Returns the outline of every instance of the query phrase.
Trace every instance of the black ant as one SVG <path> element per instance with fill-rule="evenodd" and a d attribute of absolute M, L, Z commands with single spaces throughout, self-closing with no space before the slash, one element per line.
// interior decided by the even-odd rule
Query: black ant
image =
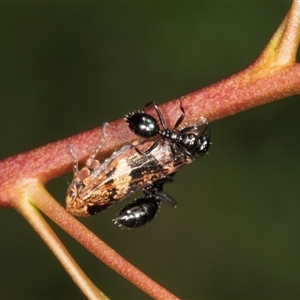
<path fill-rule="evenodd" d="M 210 128 L 207 120 L 203 116 L 202 120 L 206 126 L 202 132 L 199 129 L 197 125 L 186 127 L 180 130 L 179 127 L 185 117 L 185 111 L 180 100 L 180 108 L 182 113 L 176 122 L 172 130 L 167 127 L 163 116 L 157 105 L 153 101 L 144 107 L 154 106 L 163 130 L 160 130 L 157 120 L 152 116 L 141 111 L 130 113 L 124 117 L 125 119 L 131 131 L 132 131 L 137 135 L 144 138 L 150 138 L 156 136 L 158 133 L 162 138 L 156 141 L 143 153 L 136 148 L 137 152 L 141 154 L 148 154 L 159 144 L 161 140 L 169 141 L 174 160 L 176 160 L 178 151 L 182 151 L 192 159 L 196 154 L 201 155 L 205 154 L 208 150 L 210 145 Z"/>
<path fill-rule="evenodd" d="M 172 176 L 176 175 L 174 173 L 155 182 L 143 190 L 145 196 L 137 199 L 130 203 L 121 210 L 116 218 L 113 220 L 115 224 L 117 224 L 122 228 L 132 229 L 135 228 L 140 227 L 150 222 L 156 215 L 159 209 L 161 201 L 168 205 L 176 208 L 176 202 L 169 196 L 163 192 L 163 185 L 168 182 L 172 182 L 173 180 Z"/>

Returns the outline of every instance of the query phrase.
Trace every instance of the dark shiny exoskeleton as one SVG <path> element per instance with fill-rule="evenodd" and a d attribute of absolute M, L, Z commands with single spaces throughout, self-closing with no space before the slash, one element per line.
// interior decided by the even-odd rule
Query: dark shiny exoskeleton
<path fill-rule="evenodd" d="M 117 217 L 113 220 L 115 224 L 117 224 L 122 228 L 132 229 L 135 228 L 140 227 L 150 222 L 155 216 L 158 211 L 161 201 L 170 206 L 176 207 L 176 202 L 169 196 L 163 191 L 163 185 L 168 182 L 172 182 L 174 174 L 172 174 L 162 179 L 157 181 L 143 190 L 145 196 L 137 199 L 126 206 L 120 211 Z"/>
<path fill-rule="evenodd" d="M 192 158 L 196 155 L 203 155 L 208 151 L 210 144 L 210 129 L 207 121 L 204 117 L 203 119 L 205 127 L 202 133 L 196 125 L 186 127 L 180 130 L 178 128 L 182 122 L 185 116 L 185 112 L 180 100 L 180 107 L 182 114 L 176 122 L 173 131 L 167 127 L 163 116 L 157 105 L 153 102 L 145 106 L 148 107 L 153 105 L 159 118 L 160 123 L 163 129 L 161 131 L 157 120 L 152 116 L 141 111 L 130 113 L 126 115 L 125 119 L 130 129 L 137 135 L 144 138 L 148 138 L 156 136 L 158 133 L 162 138 L 162 139 L 170 142 L 170 146 L 175 160 L 176 160 L 178 151 L 182 151 L 187 155 Z M 149 149 L 142 153 L 136 148 L 137 151 L 142 154 L 148 154 L 157 146 L 161 139 L 159 139 L 153 143 Z"/>
<path fill-rule="evenodd" d="M 130 229 L 136 228 L 144 225 L 151 221 L 155 216 L 159 208 L 160 201 L 154 196 L 148 196 L 146 197 L 137 199 L 129 204 L 120 211 L 118 216 L 114 219 L 114 223 L 119 225 L 120 227 Z"/>

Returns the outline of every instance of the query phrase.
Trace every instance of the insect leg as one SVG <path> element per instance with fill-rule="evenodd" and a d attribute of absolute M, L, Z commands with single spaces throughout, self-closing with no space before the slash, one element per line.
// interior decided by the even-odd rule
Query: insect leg
<path fill-rule="evenodd" d="M 78 172 L 78 162 L 77 158 L 73 149 L 73 144 L 69 144 L 68 147 L 70 152 L 72 156 L 74 161 L 73 166 L 73 170 L 74 176 L 77 176 Z"/>
<path fill-rule="evenodd" d="M 150 153 L 153 149 L 157 147 L 157 146 L 161 140 L 161 139 L 157 140 L 146 150 L 147 151 L 142 152 L 136 148 L 135 148 L 137 152 L 143 155 L 146 155 Z"/>
<path fill-rule="evenodd" d="M 101 137 L 101 138 L 98 145 L 94 150 L 91 156 L 89 157 L 92 159 L 94 159 L 106 141 L 106 127 L 108 124 L 107 122 L 103 124 L 103 131 L 102 133 L 103 137 Z"/>
<path fill-rule="evenodd" d="M 165 123 L 165 121 L 159 108 L 155 103 L 156 102 L 151 102 L 146 104 L 144 109 L 148 108 L 153 106 L 154 107 L 159 118 L 161 124 L 164 129 L 168 129 Z"/>
<path fill-rule="evenodd" d="M 180 108 L 182 112 L 181 116 L 179 118 L 176 122 L 174 128 L 174 130 L 180 125 L 185 117 L 185 111 L 182 105 L 182 101 L 180 99 Z"/>
<path fill-rule="evenodd" d="M 165 183 L 169 183 L 174 181 L 173 176 L 176 174 L 174 173 L 169 175 L 168 175 L 156 181 L 152 184 L 146 187 L 145 188 L 143 191 L 145 195 L 152 195 L 162 202 L 172 207 L 176 207 L 177 204 L 176 201 L 169 196 L 164 192 L 163 191 L 163 186 Z"/>

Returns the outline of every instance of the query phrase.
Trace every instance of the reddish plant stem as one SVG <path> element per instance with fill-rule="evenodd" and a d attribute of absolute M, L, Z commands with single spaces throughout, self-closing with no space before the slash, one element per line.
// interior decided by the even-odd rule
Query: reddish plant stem
<path fill-rule="evenodd" d="M 254 76 L 252 70 L 255 66 L 255 64 L 247 69 L 200 90 L 186 95 L 181 98 L 186 113 L 185 124 L 191 124 L 198 120 L 203 115 L 210 121 L 218 119 L 235 114 L 242 111 L 293 95 L 300 92 L 300 68 L 299 64 L 295 64 L 279 69 L 270 69 L 267 77 Z M 93 129 L 24 153 L 5 159 L 0 162 L 0 180 L 5 184 L 15 183 L 18 178 L 36 177 L 45 183 L 49 180 L 55 178 L 64 174 L 72 169 L 73 159 L 69 152 L 68 145 L 72 143 L 76 154 L 81 161 L 85 160 L 95 148 L 102 136 L 102 131 L 101 126 Z M 110 123 L 106 128 L 107 139 L 104 147 L 100 150 L 99 155 L 102 159 L 114 150 L 127 142 L 132 141 L 136 138 L 133 133 L 129 130 L 124 120 L 120 119 Z M 172 126 L 178 118 L 180 111 L 177 99 L 159 106 L 162 112 L 168 125 Z M 0 196 L 2 201 L 7 197 Z M 151 114 L 155 115 L 152 109 Z M 5 205 L 4 201 L 0 205 Z"/>
<path fill-rule="evenodd" d="M 91 281 L 81 269 L 62 243 L 48 224 L 37 209 L 30 202 L 26 201 L 22 201 L 18 208 L 19 212 L 21 213 L 43 240 L 45 243 L 54 254 L 58 260 L 69 274 L 79 288 L 88 299 L 108 299 Z M 27 197 L 36 194 L 42 195 L 46 193 L 43 187 L 40 183 L 38 188 L 35 181 L 30 182 L 30 180 L 28 180 L 26 186 Z M 34 202 L 34 198 L 31 198 L 32 202 Z M 32 186 L 33 190 L 34 191 L 30 191 Z"/>
<path fill-rule="evenodd" d="M 72 169 L 73 159 L 67 146 L 71 143 L 78 158 L 83 161 L 92 153 L 102 136 L 102 129 L 99 127 L 88 131 L 6 159 L 0 162 L 0 181 L 2 185 L 0 191 L 0 206 L 11 206 L 22 211 L 22 201 L 32 200 L 34 204 L 99 258 L 129 280 L 153 297 L 159 299 L 176 299 L 176 297 L 165 290 L 119 256 L 90 232 L 80 223 L 66 212 L 50 195 L 36 186 L 64 174 Z M 186 112 L 185 125 L 198 123 L 202 115 L 210 121 L 218 119 L 258 106 L 299 93 L 300 93 L 300 72 L 299 65 L 295 61 L 300 34 L 300 1 L 294 0 L 290 11 L 269 43 L 255 62 L 245 69 L 208 87 L 186 95 L 181 98 L 183 106 Z M 105 145 L 99 153 L 99 159 L 108 156 L 111 152 L 125 143 L 136 139 L 122 118 L 109 124 L 106 128 L 107 139 Z M 160 106 L 168 126 L 173 127 L 180 113 L 178 98 Z M 35 185 L 29 186 L 28 179 L 36 180 Z M 153 109 L 148 111 L 155 116 Z"/>
<path fill-rule="evenodd" d="M 200 90 L 188 94 L 182 97 L 182 103 L 186 113 L 185 123 L 189 125 L 198 121 L 204 116 L 211 121 L 235 114 L 239 112 L 296 94 L 300 92 L 300 79 L 299 64 L 294 63 L 300 36 L 300 6 L 299 1 L 293 1 L 292 8 L 285 18 L 272 38 L 259 57 L 247 68 L 231 76 Z M 76 154 L 80 160 L 85 160 L 102 138 L 102 131 L 101 126 L 93 129 L 30 151 L 11 157 L 0 162 L 0 178 L 4 183 L 15 182 L 17 178 L 36 177 L 45 182 L 62 175 L 71 170 L 73 159 L 67 146 L 72 143 Z M 136 137 L 128 128 L 124 120 L 120 119 L 110 123 L 106 128 L 107 139 L 99 154 L 102 158 L 109 155 L 115 149 L 127 142 L 133 141 Z M 160 106 L 168 126 L 172 127 L 180 114 L 178 98 Z M 154 114 L 153 108 L 149 113 Z"/>
<path fill-rule="evenodd" d="M 299 0 L 294 0 L 291 9 L 257 60 L 247 68 L 231 76 L 200 90 L 193 92 L 182 97 L 183 106 L 186 111 L 185 123 L 188 125 L 199 121 L 200 117 L 204 116 L 210 121 L 232 115 L 250 108 L 258 106 L 296 94 L 300 92 L 300 79 L 299 64 L 294 63 L 300 36 L 300 5 Z M 33 177 L 45 182 L 62 175 L 71 170 L 73 159 L 68 149 L 68 145 L 72 143 L 76 154 L 81 161 L 85 160 L 94 149 L 102 136 L 101 126 L 93 129 L 30 151 L 0 161 L 0 180 L 5 185 L 9 185 L 19 179 Z M 105 145 L 99 153 L 99 157 L 103 158 L 122 145 L 135 139 L 134 135 L 128 128 L 123 118 L 110 123 L 106 129 L 107 137 Z M 159 106 L 169 126 L 174 125 L 180 113 L 178 102 L 177 99 Z M 10 205 L 10 199 L 5 191 L 0 196 L 0 206 Z M 154 114 L 153 108 L 149 113 Z"/>

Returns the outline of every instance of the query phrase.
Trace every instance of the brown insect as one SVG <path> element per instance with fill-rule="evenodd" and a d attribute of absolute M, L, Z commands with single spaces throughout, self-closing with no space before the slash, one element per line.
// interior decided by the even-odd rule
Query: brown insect
<path fill-rule="evenodd" d="M 192 162 L 194 160 L 183 152 L 179 152 L 175 161 L 168 141 L 161 141 L 150 153 L 142 155 L 137 152 L 134 146 L 127 144 L 115 152 L 101 163 L 95 157 L 105 141 L 105 127 L 104 130 L 104 142 L 99 144 L 93 153 L 87 160 L 85 165 L 80 171 L 78 168 L 78 162 L 72 147 L 69 148 L 74 159 L 74 165 L 73 169 L 74 175 L 73 179 L 67 191 L 66 202 L 66 209 L 75 216 L 89 216 L 100 212 L 117 202 L 122 200 L 138 190 L 144 190 L 158 180 L 165 178 L 174 173 L 181 167 Z M 147 149 L 154 143 L 150 141 L 138 145 L 141 150 Z"/>

